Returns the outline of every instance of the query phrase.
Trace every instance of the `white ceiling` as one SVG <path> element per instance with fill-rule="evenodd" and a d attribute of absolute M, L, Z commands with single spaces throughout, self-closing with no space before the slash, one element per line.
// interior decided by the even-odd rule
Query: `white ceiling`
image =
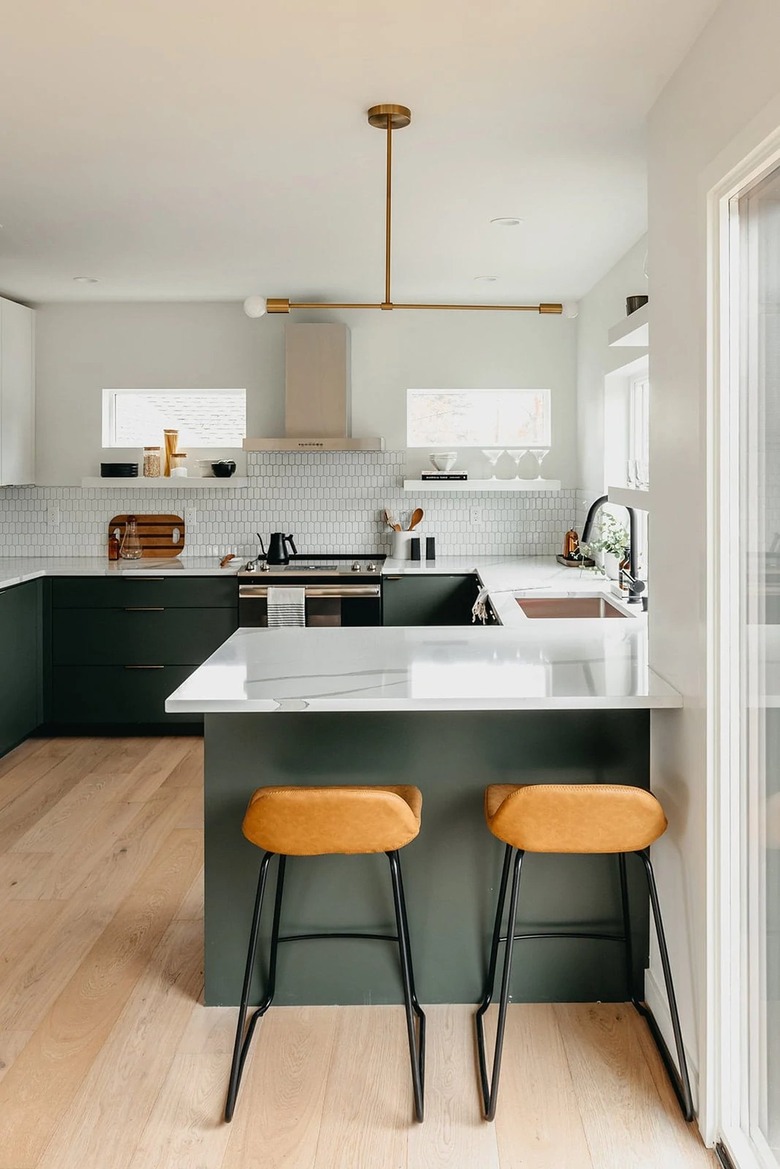
<path fill-rule="evenodd" d="M 640 235 L 647 225 L 643 118 L 719 0 L 399 0 L 383 6 L 356 0 L 191 0 L 23 0 L 4 7 L 0 54 L 0 292 L 32 302 L 71 300 L 238 300 L 253 292 L 299 299 L 382 299 L 385 135 L 366 124 L 363 112 L 374 102 L 400 102 L 413 108 L 413 125 L 395 136 L 394 299 L 559 300 L 581 296 Z M 522 215 L 518 230 L 490 227 L 491 216 Z M 99 277 L 96 286 L 73 283 L 77 274 Z M 496 284 L 474 284 L 479 275 L 497 275 Z"/>

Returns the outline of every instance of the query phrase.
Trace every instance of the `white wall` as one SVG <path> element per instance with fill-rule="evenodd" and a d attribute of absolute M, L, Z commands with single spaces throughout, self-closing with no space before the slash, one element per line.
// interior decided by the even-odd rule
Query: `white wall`
<path fill-rule="evenodd" d="M 686 1040 L 703 1073 L 705 1069 L 706 953 L 706 597 L 705 519 L 706 511 L 706 192 L 769 131 L 770 123 L 762 110 L 779 95 L 780 6 L 776 0 L 725 0 L 659 99 L 649 118 L 649 259 L 652 289 L 650 310 L 652 538 L 653 580 L 650 629 L 652 666 L 684 694 L 685 709 L 653 717 L 653 786 L 667 809 L 671 827 L 655 849 Z M 712 1136 L 705 1100 L 704 1128 Z"/>
<path fill-rule="evenodd" d="M 253 321 L 245 317 L 239 304 L 96 304 L 92 305 L 54 304 L 40 306 L 37 319 L 37 483 L 56 485 L 78 484 L 84 475 L 97 474 L 101 455 L 100 391 L 106 387 L 172 387 L 247 386 L 248 394 L 248 428 L 251 434 L 283 434 L 284 318 L 279 316 Z M 544 466 L 545 478 L 560 478 L 567 487 L 577 485 L 576 438 L 576 322 L 533 314 L 428 312 L 388 313 L 345 313 L 352 340 L 352 432 L 356 435 L 382 435 L 389 450 L 405 448 L 405 392 L 408 387 L 550 387 L 553 392 L 553 449 Z M 295 320 L 337 320 L 336 314 L 305 317 L 296 313 Z"/>
<path fill-rule="evenodd" d="M 615 358 L 615 350 L 610 350 L 607 339 L 610 328 L 626 317 L 626 296 L 647 294 L 649 290 L 644 268 L 647 240 L 644 235 L 581 300 L 578 322 L 577 382 L 578 396 L 578 459 L 580 471 L 580 484 L 586 497 L 591 500 L 602 494 L 608 485 L 605 479 L 605 377 Z"/>

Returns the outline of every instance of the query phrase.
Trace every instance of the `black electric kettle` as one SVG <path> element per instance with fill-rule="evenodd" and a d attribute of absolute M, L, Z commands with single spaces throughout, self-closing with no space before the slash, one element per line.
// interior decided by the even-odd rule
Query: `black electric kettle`
<path fill-rule="evenodd" d="M 270 537 L 266 559 L 267 565 L 286 565 L 290 562 L 287 548 L 288 543 L 293 554 L 297 556 L 297 550 L 292 535 L 286 535 L 283 533 L 272 533 Z"/>

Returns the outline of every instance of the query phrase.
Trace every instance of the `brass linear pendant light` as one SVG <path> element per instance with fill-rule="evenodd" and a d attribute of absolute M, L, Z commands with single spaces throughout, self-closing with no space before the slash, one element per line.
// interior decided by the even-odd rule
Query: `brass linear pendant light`
<path fill-rule="evenodd" d="M 325 309 L 346 310 L 373 309 L 386 310 L 450 310 L 527 312 L 577 316 L 576 305 L 570 306 L 559 303 L 543 303 L 532 305 L 486 304 L 394 303 L 391 298 L 392 180 L 392 158 L 393 132 L 407 127 L 411 121 L 411 109 L 397 104 L 379 104 L 371 107 L 366 114 L 369 125 L 386 131 L 386 191 L 384 300 L 378 303 L 298 302 L 276 297 L 248 296 L 244 302 L 244 310 L 247 316 L 254 318 L 273 313 L 288 313 L 292 310 L 304 309 L 315 310 Z"/>

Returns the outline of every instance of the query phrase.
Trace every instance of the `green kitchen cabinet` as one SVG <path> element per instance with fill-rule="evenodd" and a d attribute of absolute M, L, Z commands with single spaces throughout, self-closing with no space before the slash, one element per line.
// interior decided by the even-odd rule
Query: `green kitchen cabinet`
<path fill-rule="evenodd" d="M 47 721 L 54 726 L 127 727 L 202 724 L 201 715 L 169 715 L 164 708 L 166 698 L 238 628 L 237 582 L 234 576 L 172 578 L 150 572 L 112 578 L 66 577 L 52 579 L 50 620 L 47 632 L 49 675 L 47 698 Z"/>
<path fill-rule="evenodd" d="M 478 592 L 477 577 L 473 574 L 443 574 L 417 575 L 411 574 L 407 576 L 387 576 L 383 578 L 383 624 L 389 626 L 467 625 L 471 623 L 471 609 Z"/>
<path fill-rule="evenodd" d="M 34 731 L 42 721 L 41 648 L 42 630 L 42 581 L 36 580 L 11 587 L 0 592 L 0 755 L 4 754 Z"/>

